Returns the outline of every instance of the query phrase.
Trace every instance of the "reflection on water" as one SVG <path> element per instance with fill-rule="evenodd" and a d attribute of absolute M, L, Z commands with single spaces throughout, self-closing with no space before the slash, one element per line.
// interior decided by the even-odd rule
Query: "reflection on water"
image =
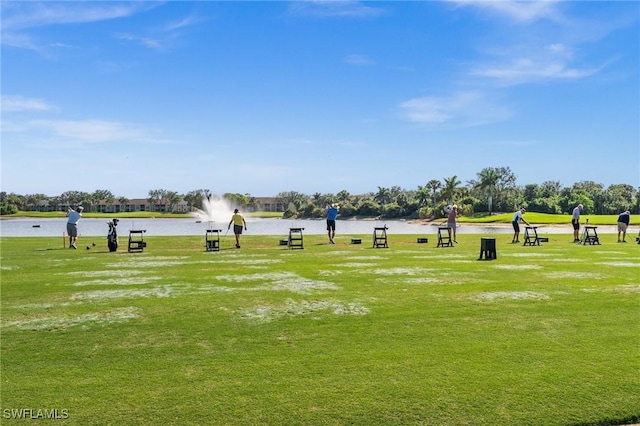
<path fill-rule="evenodd" d="M 145 229 L 147 236 L 175 236 L 204 235 L 207 229 L 220 229 L 223 233 L 227 231 L 227 222 L 198 222 L 194 219 L 121 219 L 118 226 L 118 231 L 121 236 L 128 235 L 128 231 L 134 229 Z M 337 220 L 337 234 L 352 235 L 371 234 L 375 227 L 388 226 L 388 234 L 437 234 L 437 224 L 392 220 Z M 18 218 L 0 220 L 0 236 L 61 236 L 66 230 L 66 218 L 50 219 Z M 289 228 L 304 228 L 304 234 L 317 235 L 326 233 L 325 220 L 299 220 L 247 218 L 247 235 L 287 235 Z M 480 226 L 464 224 L 458 226 L 457 234 L 511 234 L 513 231 L 510 224 Z M 78 224 L 80 236 L 106 236 L 108 232 L 107 219 L 92 219 L 84 218 Z M 571 225 L 565 226 L 540 226 L 537 231 L 542 234 L 572 234 Z M 616 233 L 615 226 L 598 226 L 598 233 Z"/>

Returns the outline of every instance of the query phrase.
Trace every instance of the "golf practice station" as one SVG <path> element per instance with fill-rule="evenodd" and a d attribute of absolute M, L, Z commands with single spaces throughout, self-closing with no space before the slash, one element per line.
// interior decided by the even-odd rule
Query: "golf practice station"
<path fill-rule="evenodd" d="M 418 235 L 393 235 L 393 227 L 371 228 L 371 235 L 337 235 L 332 245 L 323 234 L 302 235 L 302 228 L 288 229 L 284 223 L 282 235 L 244 235 L 242 249 L 235 249 L 233 238 L 213 228 L 201 236 L 156 236 L 138 232 L 131 238 L 144 238 L 144 245 L 131 241 L 112 252 L 109 238 L 81 237 L 89 250 L 68 250 L 54 237 L 2 237 L 2 406 L 31 409 L 20 414 L 4 411 L 3 416 L 60 416 L 68 424 L 250 424 L 615 425 L 639 421 L 638 324 L 640 245 L 618 244 L 614 234 L 599 234 L 599 244 L 573 244 L 571 234 L 547 234 L 548 240 L 511 244 L 509 234 L 483 235 L 457 234 L 458 244 L 444 244 L 436 226 Z M 130 237 L 121 229 L 121 239 Z"/>
<path fill-rule="evenodd" d="M 1 0 L 0 251 L 0 425 L 129 426 L 640 426 L 640 1 L 484 0 L 391 1 L 341 0 L 242 1 L 232 0 Z"/>

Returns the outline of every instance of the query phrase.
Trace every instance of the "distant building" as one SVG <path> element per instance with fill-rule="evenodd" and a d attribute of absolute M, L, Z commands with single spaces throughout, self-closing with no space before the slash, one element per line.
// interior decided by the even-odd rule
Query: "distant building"
<path fill-rule="evenodd" d="M 145 212 L 174 213 L 188 213 L 193 210 L 186 201 L 181 201 L 173 205 L 171 205 L 164 201 L 152 204 L 146 199 L 142 198 L 128 199 L 123 203 L 116 199 L 110 202 L 102 200 L 95 204 L 83 203 L 84 211 L 94 213 L 102 213 Z M 252 211 L 277 212 L 282 212 L 286 211 L 286 206 L 275 197 L 254 197 L 252 205 L 245 207 Z M 70 206 L 69 202 L 55 204 L 48 199 L 44 199 L 37 203 L 27 205 L 26 209 L 30 211 L 39 211 L 43 212 L 54 211 L 66 212 Z"/>
<path fill-rule="evenodd" d="M 282 202 L 278 202 L 277 198 L 273 197 L 255 197 L 256 207 L 256 211 L 275 212 L 286 212 L 286 207 Z"/>
<path fill-rule="evenodd" d="M 152 204 L 146 199 L 131 199 L 122 204 L 118 199 L 108 204 L 105 200 L 102 200 L 96 205 L 89 206 L 89 211 L 93 212 L 108 213 L 133 212 L 143 212 L 148 211 L 166 213 L 185 213 L 189 212 L 189 205 L 184 201 L 180 201 L 172 206 L 162 201 L 156 204 Z"/>

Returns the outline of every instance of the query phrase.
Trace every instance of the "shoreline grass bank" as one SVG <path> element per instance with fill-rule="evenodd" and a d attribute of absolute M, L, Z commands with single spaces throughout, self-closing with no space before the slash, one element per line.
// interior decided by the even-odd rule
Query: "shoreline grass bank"
<path fill-rule="evenodd" d="M 187 213 L 130 212 L 121 213 L 83 213 L 83 217 L 88 218 L 110 219 L 114 218 L 127 219 L 194 219 L 194 215 Z M 457 220 L 461 223 L 467 223 L 488 225 L 493 224 L 510 224 L 514 213 L 504 213 L 488 215 L 480 213 L 472 216 L 462 216 Z M 533 224 L 548 225 L 563 225 L 571 223 L 571 215 L 565 214 L 559 215 L 531 212 L 527 212 L 524 219 Z M 22 211 L 14 215 L 0 215 L 0 220 L 16 218 L 65 218 L 65 212 L 26 212 Z M 585 223 L 588 218 L 590 225 L 616 225 L 618 215 L 581 215 L 581 223 Z M 276 212 L 250 212 L 245 214 L 249 218 L 277 219 L 290 220 L 282 218 L 282 213 Z M 390 220 L 403 220 L 422 223 L 437 223 L 445 221 L 445 218 L 429 219 L 401 218 L 386 218 Z M 339 220 L 383 220 L 385 217 L 351 217 L 343 218 L 339 217 Z M 640 215 L 631 215 L 630 226 L 640 225 Z M 314 218 L 320 220 L 323 218 Z"/>

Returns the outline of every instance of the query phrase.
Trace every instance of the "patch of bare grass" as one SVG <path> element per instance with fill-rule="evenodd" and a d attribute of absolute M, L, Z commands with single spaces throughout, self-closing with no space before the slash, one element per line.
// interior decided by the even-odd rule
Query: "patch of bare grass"
<path fill-rule="evenodd" d="M 255 287 L 245 288 L 238 288 L 243 290 L 262 291 L 267 290 L 284 291 L 288 291 L 296 293 L 307 293 L 311 291 L 326 290 L 337 290 L 339 287 L 329 281 L 315 280 L 305 278 L 293 273 L 285 272 L 237 275 L 226 275 L 215 277 L 219 281 L 235 282 L 239 283 L 246 282 L 256 282 L 261 284 Z"/>
<path fill-rule="evenodd" d="M 243 319 L 260 323 L 269 322 L 276 320 L 283 317 L 309 317 L 317 319 L 325 315 L 346 316 L 344 315 L 359 316 L 368 314 L 371 310 L 360 303 L 356 302 L 346 303 L 338 301 L 327 300 L 295 301 L 290 299 L 281 305 L 270 305 L 262 304 L 240 311 L 239 314 Z"/>
<path fill-rule="evenodd" d="M 77 316 L 54 316 L 38 318 L 33 318 L 8 322 L 2 324 L 2 328 L 16 328 L 22 330 L 29 330 L 33 331 L 40 330 L 48 330 L 63 329 L 75 326 L 84 326 L 92 324 L 108 324 L 127 321 L 139 317 L 138 309 L 134 307 L 126 307 L 103 311 L 95 312 Z"/>
<path fill-rule="evenodd" d="M 596 264 L 600 265 L 616 267 L 632 267 L 630 268 L 640 267 L 640 262 L 636 262 L 616 261 L 609 261 L 607 262 L 596 262 Z"/>
<path fill-rule="evenodd" d="M 349 262 L 345 263 L 340 263 L 339 266 L 341 267 L 354 269 L 358 269 L 369 268 L 376 265 L 376 263 L 354 262 Z"/>
<path fill-rule="evenodd" d="M 542 275 L 548 278 L 557 279 L 602 279 L 606 277 L 605 275 L 586 272 L 576 271 L 557 271 L 544 273 Z"/>
<path fill-rule="evenodd" d="M 98 301 L 114 299 L 148 298 L 150 297 L 165 298 L 174 295 L 175 291 L 171 286 L 164 286 L 145 289 L 133 289 L 101 290 L 77 293 L 71 295 L 70 300 L 77 301 Z"/>
<path fill-rule="evenodd" d="M 530 264 L 512 265 L 504 264 L 496 264 L 491 266 L 494 267 L 492 268 L 507 270 L 531 270 L 542 269 L 542 266 L 538 265 Z"/>
<path fill-rule="evenodd" d="M 161 280 L 163 277 L 155 276 L 150 276 L 140 277 L 136 276 L 134 277 L 130 277 L 114 278 L 99 280 L 94 280 L 80 281 L 73 284 L 73 286 L 105 286 L 112 285 L 119 286 L 142 285 L 148 284 L 154 281 Z"/>
<path fill-rule="evenodd" d="M 527 253 L 509 253 L 505 255 L 508 257 L 527 257 L 525 258 L 534 257 L 550 257 L 555 256 L 555 255 L 548 253 L 542 253 L 531 252 Z"/>
<path fill-rule="evenodd" d="M 406 276 L 423 275 L 429 273 L 433 271 L 433 269 L 418 267 L 405 267 L 407 268 L 399 267 L 393 268 L 378 268 L 374 269 L 370 272 L 376 275 L 393 276 Z"/>
<path fill-rule="evenodd" d="M 551 298 L 545 294 L 536 292 L 528 291 L 518 291 L 516 292 L 489 292 L 481 293 L 477 295 L 471 297 L 471 300 L 486 302 L 485 301 L 492 302 L 490 301 L 509 300 L 547 300 Z"/>

